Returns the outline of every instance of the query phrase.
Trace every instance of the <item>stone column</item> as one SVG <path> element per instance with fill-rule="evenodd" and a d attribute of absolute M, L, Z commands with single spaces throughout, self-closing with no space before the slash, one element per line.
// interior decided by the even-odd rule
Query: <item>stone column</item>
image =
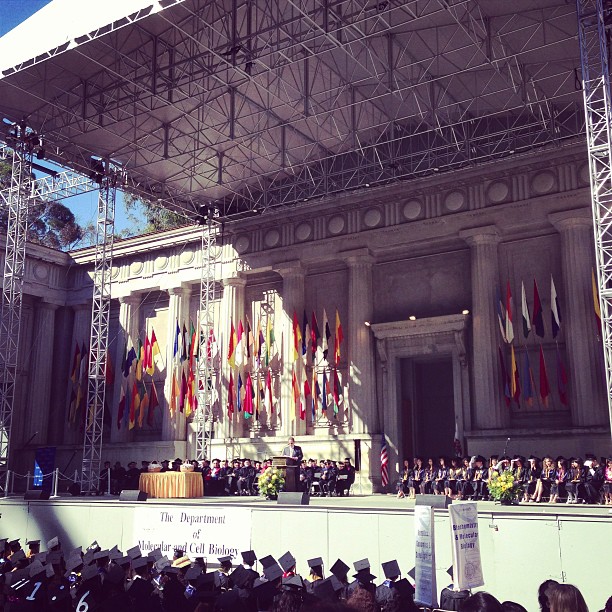
<path fill-rule="evenodd" d="M 376 384 L 372 336 L 370 327 L 365 325 L 366 321 L 371 323 L 373 311 L 372 276 L 372 267 L 374 260 L 368 249 L 361 249 L 344 254 L 349 270 L 349 292 L 348 301 L 349 309 L 347 330 L 349 363 L 349 403 L 351 410 L 352 433 L 357 434 L 377 433 L 379 429 L 378 414 L 376 407 Z"/>
<path fill-rule="evenodd" d="M 474 390 L 474 426 L 479 429 L 497 429 L 505 427 L 509 420 L 507 411 L 502 407 L 501 394 L 501 385 L 498 360 L 497 316 L 495 308 L 495 290 L 499 280 L 498 245 L 501 238 L 495 226 L 487 226 L 460 232 L 460 237 L 464 239 L 471 248 L 472 320 L 473 338 L 472 355 Z"/>
<path fill-rule="evenodd" d="M 304 435 L 306 431 L 306 421 L 300 420 L 299 415 L 294 409 L 292 394 L 292 376 L 294 363 L 297 369 L 301 364 L 294 361 L 293 314 L 302 312 L 304 303 L 304 285 L 305 271 L 300 262 L 294 261 L 283 264 L 275 270 L 283 277 L 282 301 L 283 307 L 279 317 L 275 321 L 277 331 L 279 321 L 281 322 L 282 338 L 282 349 L 281 400 L 279 412 L 282 416 L 281 435 L 285 436 L 294 435 Z M 303 385 L 303 378 L 306 374 L 304 367 L 301 374 L 302 378 L 301 385 Z"/>
<path fill-rule="evenodd" d="M 180 359 L 174 357 L 174 343 L 176 332 L 177 321 L 182 334 L 183 322 L 189 322 L 189 306 L 191 291 L 189 287 L 180 286 L 168 289 L 169 297 L 169 302 L 167 326 L 167 339 L 165 360 L 166 366 L 166 376 L 164 388 L 164 394 L 166 402 L 166 408 L 163 413 L 162 430 L 162 440 L 185 441 L 187 434 L 186 416 L 177 409 L 173 417 L 170 413 L 170 400 L 172 396 L 172 388 L 173 374 L 177 376 L 178 388 L 181 388 L 181 376 Z M 179 353 L 181 349 L 182 336 L 179 342 Z"/>
<path fill-rule="evenodd" d="M 581 427 L 607 425 L 608 415 L 601 372 L 601 358 L 597 353 L 602 350 L 593 332 L 593 306 L 591 282 L 591 272 L 594 264 L 592 220 L 590 210 L 584 210 L 555 213 L 549 215 L 549 219 L 560 234 L 563 280 L 563 292 L 557 280 L 555 284 L 559 295 L 565 296 L 561 306 L 561 332 L 566 340 L 571 413 L 573 426 Z"/>
<path fill-rule="evenodd" d="M 54 346 L 55 323 L 55 315 L 58 305 L 40 301 L 35 304 L 32 346 L 32 352 L 30 360 L 30 369 L 31 383 L 28 388 L 26 415 L 23 437 L 24 441 L 32 439 L 32 445 L 45 445 L 48 440 L 48 429 L 50 409 L 50 397 L 53 361 L 49 349 Z"/>
<path fill-rule="evenodd" d="M 77 342 L 80 349 L 84 343 L 87 349 L 89 345 L 91 329 L 91 304 L 80 304 L 73 306 L 74 313 L 74 317 L 72 337 L 70 345 L 70 372 L 72 372 L 75 348 Z M 83 444 L 83 436 L 79 421 L 73 424 L 70 424 L 64 429 L 64 444 Z M 71 382 L 67 386 L 65 417 L 64 422 L 69 423 L 69 416 L 71 393 L 73 386 Z M 82 392 L 87 393 L 87 381 Z M 84 365 L 86 372 L 87 370 L 87 364 Z M 79 419 L 83 416 L 79 414 Z"/>
<path fill-rule="evenodd" d="M 128 351 L 133 345 L 136 350 L 138 345 L 139 319 L 139 310 L 142 296 L 136 295 L 127 295 L 119 298 L 120 307 L 119 314 L 119 326 L 117 338 L 115 361 L 116 367 L 115 384 L 113 390 L 112 418 L 111 431 L 111 443 L 124 442 L 131 440 L 131 436 L 126 418 L 122 419 L 120 428 L 117 427 L 118 409 L 122 384 L 125 385 L 125 410 L 128 411 L 131 394 L 131 376 L 126 380 L 121 371 L 126 343 Z"/>

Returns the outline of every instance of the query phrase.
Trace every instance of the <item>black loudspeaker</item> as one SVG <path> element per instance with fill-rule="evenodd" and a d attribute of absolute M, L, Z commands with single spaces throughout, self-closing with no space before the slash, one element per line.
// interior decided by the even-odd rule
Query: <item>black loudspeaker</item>
<path fill-rule="evenodd" d="M 43 490 L 27 490 L 24 496 L 24 500 L 30 501 L 39 500 L 49 500 L 50 496 L 50 492 Z"/>
<path fill-rule="evenodd" d="M 443 495 L 425 494 L 417 494 L 416 496 L 415 505 L 419 505 L 430 506 L 435 509 L 447 509 L 452 502 L 452 498 Z"/>
<path fill-rule="evenodd" d="M 278 495 L 277 504 L 282 505 L 309 505 L 310 496 L 308 492 L 280 492 Z"/>
<path fill-rule="evenodd" d="M 119 501 L 136 502 L 143 502 L 147 500 L 147 493 L 142 491 L 136 490 L 122 490 L 119 497 Z"/>
<path fill-rule="evenodd" d="M 81 489 L 79 484 L 75 482 L 68 487 L 68 492 L 73 496 L 77 496 L 81 495 Z"/>

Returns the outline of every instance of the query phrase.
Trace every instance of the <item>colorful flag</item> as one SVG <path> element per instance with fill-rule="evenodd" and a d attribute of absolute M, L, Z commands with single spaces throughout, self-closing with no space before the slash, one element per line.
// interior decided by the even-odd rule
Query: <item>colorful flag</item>
<path fill-rule="evenodd" d="M 181 337 L 181 352 L 180 359 L 181 363 L 187 360 L 188 355 L 187 348 L 187 329 L 185 323 L 183 323 Z"/>
<path fill-rule="evenodd" d="M 551 276 L 551 316 L 552 332 L 553 338 L 556 338 L 560 330 L 561 318 L 559 304 L 556 289 L 552 275 Z"/>
<path fill-rule="evenodd" d="M 339 411 L 339 405 L 340 397 L 342 396 L 342 392 L 340 383 L 337 369 L 334 367 L 333 374 L 333 409 L 334 415 L 337 415 Z"/>
<path fill-rule="evenodd" d="M 186 399 L 188 390 L 186 377 L 184 370 L 181 373 L 181 381 L 179 401 L 179 409 L 182 414 L 185 410 Z"/>
<path fill-rule="evenodd" d="M 507 370 L 503 353 L 502 349 L 498 345 L 498 350 L 500 365 L 500 369 L 502 380 L 502 389 L 506 406 L 510 407 L 512 396 L 510 386 L 510 380 L 509 375 Z"/>
<path fill-rule="evenodd" d="M 122 383 L 120 391 L 120 395 L 117 414 L 117 429 L 121 429 L 121 421 L 123 420 L 125 411 L 125 388 Z"/>
<path fill-rule="evenodd" d="M 535 395 L 535 387 L 532 370 L 530 364 L 528 350 L 525 350 L 523 365 L 523 385 L 522 394 L 525 401 L 530 407 L 533 403 L 533 398 Z"/>
<path fill-rule="evenodd" d="M 567 390 L 568 378 L 566 370 L 562 360 L 560 351 L 557 345 L 557 382 L 559 397 L 561 402 L 564 406 L 568 406 L 568 394 Z"/>
<path fill-rule="evenodd" d="M 514 338 L 513 319 L 512 310 L 513 312 L 512 301 L 512 297 L 510 285 L 509 280 L 507 281 L 506 300 L 506 314 L 505 335 L 507 343 L 512 343 Z"/>
<path fill-rule="evenodd" d="M 229 374 L 228 393 L 228 410 L 227 408 L 228 416 L 231 418 L 234 412 L 234 385 L 233 374 L 231 369 Z"/>
<path fill-rule="evenodd" d="M 153 328 L 152 327 L 150 345 L 151 343 L 151 368 L 154 369 L 154 365 L 157 365 L 158 369 L 159 370 L 163 369 L 164 366 L 160 348 Z M 161 362 L 161 368 L 159 363 L 159 361 Z"/>
<path fill-rule="evenodd" d="M 266 341 L 265 362 L 265 366 L 268 367 L 272 357 L 273 353 L 272 353 L 274 341 L 274 331 L 271 317 L 269 314 L 267 318 L 266 337 Z"/>
<path fill-rule="evenodd" d="M 294 309 L 293 316 L 293 340 L 294 348 L 293 361 L 296 361 L 301 353 L 301 345 L 302 341 L 301 332 L 298 320 L 296 311 Z"/>
<path fill-rule="evenodd" d="M 153 426 L 154 422 L 154 411 L 157 406 L 159 406 L 159 402 L 157 393 L 155 385 L 152 379 L 150 388 L 147 421 L 147 425 Z"/>
<path fill-rule="evenodd" d="M 175 362 L 177 362 L 179 358 L 179 351 L 180 327 L 178 321 L 178 319 L 176 319 L 175 337 L 174 341 L 173 352 L 173 358 Z"/>
<path fill-rule="evenodd" d="M 323 327 L 322 344 L 323 356 L 327 361 L 329 346 L 329 340 L 331 336 L 328 319 L 325 308 L 323 314 Z"/>
<path fill-rule="evenodd" d="M 237 388 L 237 408 L 238 412 L 242 412 L 242 395 L 241 397 L 243 382 L 242 384 L 242 380 L 240 372 L 238 373 Z"/>
<path fill-rule="evenodd" d="M 105 381 L 107 385 L 111 385 L 114 383 L 115 373 L 110 353 L 107 349 L 106 355 L 105 368 Z"/>
<path fill-rule="evenodd" d="M 381 478 L 382 486 L 385 487 L 389 484 L 389 467 L 388 469 L 389 461 L 388 450 L 385 436 L 386 435 L 382 434 L 381 449 L 380 454 L 381 474 Z"/>
<path fill-rule="evenodd" d="M 139 394 L 140 398 L 138 424 L 139 428 L 142 428 L 145 414 L 147 411 L 149 403 L 149 399 L 145 384 L 142 382 L 139 386 Z"/>
<path fill-rule="evenodd" d="M 515 402 L 520 406 L 520 396 L 521 394 L 520 377 L 514 349 L 514 346 L 511 346 L 511 395 Z"/>
<path fill-rule="evenodd" d="M 299 385 L 297 380 L 295 364 L 292 367 L 292 388 L 293 410 L 293 416 L 297 415 L 298 411 L 300 407 L 300 392 Z"/>
<path fill-rule="evenodd" d="M 230 331 L 228 343 L 228 354 L 227 358 L 229 364 L 232 369 L 235 367 L 235 356 L 236 338 L 236 334 L 234 326 L 233 321 L 231 321 L 230 326 Z"/>
<path fill-rule="evenodd" d="M 316 315 L 313 309 L 311 317 L 311 331 L 310 329 L 311 337 L 311 351 L 313 363 L 315 359 L 318 343 L 320 336 Z"/>
<path fill-rule="evenodd" d="M 273 401 L 272 388 L 271 371 L 269 368 L 267 372 L 266 385 L 266 398 L 265 402 L 266 412 L 269 414 L 274 414 L 274 405 Z"/>
<path fill-rule="evenodd" d="M 83 382 L 83 379 L 87 377 L 89 362 L 89 358 L 88 351 L 84 342 L 82 342 L 81 349 L 81 358 L 79 372 L 79 380 Z M 86 395 L 86 392 L 82 394 L 84 399 Z"/>
<path fill-rule="evenodd" d="M 496 296 L 495 305 L 498 322 L 499 327 L 503 342 L 507 342 L 505 330 L 505 309 L 503 303 L 499 286 L 497 284 L 496 289 Z"/>
<path fill-rule="evenodd" d="M 265 344 L 265 339 L 261 325 L 261 316 L 258 321 L 257 334 L 257 349 L 256 356 L 257 366 L 261 368 L 262 362 L 262 350 Z"/>
<path fill-rule="evenodd" d="M 130 404 L 129 419 L 129 426 L 128 426 L 130 430 L 134 428 L 136 421 L 136 413 L 139 408 L 140 402 L 140 397 L 137 385 L 134 379 L 132 386 L 131 400 Z"/>
<path fill-rule="evenodd" d="M 543 312 L 540 299 L 536 281 L 534 277 L 533 291 L 534 297 L 533 299 L 534 303 L 533 305 L 532 322 L 535 330 L 535 334 L 542 338 L 543 338 L 545 333 L 544 329 Z"/>
<path fill-rule="evenodd" d="M 241 320 L 239 320 L 236 336 L 235 361 L 236 367 L 241 367 L 244 363 L 245 336 L 244 331 L 243 325 Z"/>
<path fill-rule="evenodd" d="M 324 368 L 323 372 L 322 387 L 322 412 L 327 412 L 328 404 L 328 383 L 326 370 Z"/>
<path fill-rule="evenodd" d="M 140 338 L 138 340 L 138 348 L 136 352 L 137 356 L 135 376 L 139 382 L 142 378 L 143 365 L 144 357 L 144 347 Z"/>
<path fill-rule="evenodd" d="M 343 340 L 343 332 L 338 310 L 336 307 L 335 326 L 336 326 L 335 335 L 335 349 L 334 358 L 335 364 L 339 363 L 341 355 L 341 344 Z"/>
<path fill-rule="evenodd" d="M 596 319 L 597 327 L 597 333 L 601 332 L 601 313 L 599 297 L 598 289 L 596 281 L 594 269 L 592 267 L 592 292 L 594 311 Z"/>
<path fill-rule="evenodd" d="M 311 403 L 312 413 L 312 418 L 313 424 L 316 420 L 316 414 L 318 407 L 318 403 L 320 394 L 320 390 L 317 373 L 315 368 L 313 368 L 312 391 L 312 399 Z"/>
<path fill-rule="evenodd" d="M 311 397 L 311 390 L 309 382 L 307 377 L 304 377 L 304 383 L 303 387 L 304 395 L 304 400 L 300 407 L 300 419 L 305 421 L 306 417 L 306 408 L 308 397 Z M 312 402 L 312 397 L 311 400 Z"/>
<path fill-rule="evenodd" d="M 145 330 L 144 356 L 143 363 L 143 367 L 144 371 L 150 375 L 153 373 L 153 362 L 152 357 L 151 346 L 148 334 Z"/>
<path fill-rule="evenodd" d="M 80 371 L 81 354 L 78 342 L 75 342 L 75 349 L 73 361 L 73 366 L 70 378 L 74 384 L 76 383 L 79 371 Z"/>
<path fill-rule="evenodd" d="M 525 289 L 524 284 L 521 280 L 521 289 L 522 297 L 521 295 L 522 308 L 522 312 L 523 334 L 525 339 L 527 339 L 531 331 L 531 322 L 527 304 Z"/>
<path fill-rule="evenodd" d="M 244 411 L 243 409 L 244 418 L 247 419 L 251 418 L 254 413 L 253 401 L 254 395 L 254 391 L 250 372 L 247 372 L 246 376 L 245 385 L 245 390 Z M 248 327 L 248 321 L 247 324 Z"/>
<path fill-rule="evenodd" d="M 259 420 L 261 411 L 261 407 L 265 402 L 265 395 L 264 382 L 263 377 L 260 377 L 258 373 L 257 378 L 257 384 L 256 401 L 255 416 L 256 420 Z"/>
<path fill-rule="evenodd" d="M 539 363 L 539 376 L 540 396 L 543 403 L 546 407 L 548 404 L 548 398 L 550 394 L 550 387 L 546 367 L 543 350 L 542 346 L 540 344 Z"/>
<path fill-rule="evenodd" d="M 246 348 L 246 352 L 247 362 L 249 362 L 251 358 L 253 351 L 253 334 L 250 322 L 248 316 L 246 318 L 246 328 L 245 332 Z"/>
<path fill-rule="evenodd" d="M 190 325 L 189 344 L 188 348 L 189 364 L 190 369 L 192 369 L 194 362 L 198 355 L 198 346 L 196 329 L 192 320 L 190 318 Z"/>
<path fill-rule="evenodd" d="M 301 334 L 302 334 L 301 351 L 302 356 L 306 355 L 308 347 L 308 344 L 310 340 L 310 333 L 307 315 L 305 308 L 303 311 L 303 318 Z"/>

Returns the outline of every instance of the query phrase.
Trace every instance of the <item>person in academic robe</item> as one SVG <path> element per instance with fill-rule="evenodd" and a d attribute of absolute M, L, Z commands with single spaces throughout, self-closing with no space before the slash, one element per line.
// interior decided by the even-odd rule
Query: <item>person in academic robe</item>
<path fill-rule="evenodd" d="M 341 496 L 348 495 L 351 487 L 354 484 L 356 471 L 354 466 L 352 465 L 349 457 L 346 457 L 343 463 L 339 465 L 338 473 L 338 477 L 342 476 L 342 478 L 338 478 L 336 482 L 336 495 Z"/>
<path fill-rule="evenodd" d="M 434 481 L 436 472 L 436 468 L 435 463 L 433 457 L 429 457 L 427 460 L 427 464 L 424 471 L 424 477 L 423 481 L 421 485 L 421 493 L 426 494 L 433 494 Z"/>
<path fill-rule="evenodd" d="M 382 564 L 382 568 L 385 575 L 385 581 L 376 588 L 375 595 L 376 601 L 380 607 L 381 612 L 394 612 L 398 610 L 409 612 L 417 612 L 418 610 L 413 599 L 414 589 L 406 579 L 400 580 L 400 570 L 397 561 L 393 560 Z"/>
<path fill-rule="evenodd" d="M 331 497 L 336 488 L 338 470 L 334 461 L 328 460 L 322 472 L 320 484 L 323 496 L 327 496 Z"/>
<path fill-rule="evenodd" d="M 526 478 L 523 484 L 523 502 L 529 502 L 535 491 L 540 474 L 541 473 L 540 462 L 538 458 L 532 455 L 528 460 L 528 465 L 526 473 Z"/>
<path fill-rule="evenodd" d="M 546 456 L 543 460 L 542 468 L 533 494 L 530 499 L 538 504 L 543 499 L 541 498 L 550 496 L 552 484 L 553 484 L 556 474 L 555 464 L 551 456 Z"/>
<path fill-rule="evenodd" d="M 565 486 L 569 478 L 568 462 L 565 458 L 560 456 L 557 459 L 556 463 L 557 467 L 555 473 L 554 479 L 551 485 L 551 492 L 550 503 L 557 503 L 560 497 L 565 496 Z"/>
<path fill-rule="evenodd" d="M 588 504 L 595 504 L 599 503 L 602 487 L 604 480 L 604 469 L 595 455 L 587 455 L 584 465 L 587 470 L 585 485 L 584 483 L 585 497 Z"/>
<path fill-rule="evenodd" d="M 216 590 L 221 591 L 228 590 L 230 586 L 229 575 L 231 571 L 232 567 L 231 556 L 224 556 L 217 559 L 219 560 L 220 566 L 214 577 Z"/>
<path fill-rule="evenodd" d="M 421 486 L 423 482 L 425 475 L 425 470 L 423 466 L 423 462 L 422 457 L 414 457 L 413 467 L 409 483 L 410 493 L 410 498 L 415 499 L 417 493 L 421 493 Z"/>
<path fill-rule="evenodd" d="M 237 488 L 239 495 L 248 495 L 252 494 L 252 488 L 256 473 L 255 468 L 251 465 L 251 461 L 247 458 L 244 462 L 244 466 L 238 470 L 238 475 Z"/>
<path fill-rule="evenodd" d="M 433 490 L 434 494 L 439 495 L 444 495 L 445 491 L 445 484 L 449 473 L 449 469 L 446 464 L 447 460 L 444 456 L 440 456 L 438 460 L 438 465 L 435 471 L 433 485 Z"/>
<path fill-rule="evenodd" d="M 612 458 L 608 457 L 606 461 L 606 465 L 604 473 L 604 478 L 603 489 L 604 493 L 605 505 L 612 505 Z"/>
<path fill-rule="evenodd" d="M 488 495 L 488 489 L 485 480 L 487 472 L 486 468 L 484 467 L 485 459 L 483 456 L 479 455 L 473 458 L 473 463 L 470 467 L 470 473 L 472 488 L 472 500 L 484 500 Z"/>
<path fill-rule="evenodd" d="M 403 467 L 396 487 L 397 491 L 397 498 L 404 498 L 409 491 L 409 487 L 408 485 L 410 477 L 411 470 L 410 463 L 408 459 L 404 459 L 403 463 Z"/>
<path fill-rule="evenodd" d="M 460 458 L 456 457 L 452 457 L 450 462 L 450 466 L 448 469 L 448 473 L 447 477 L 445 481 L 445 495 L 454 499 L 457 494 L 457 474 L 460 470 Z"/>
<path fill-rule="evenodd" d="M 577 504 L 579 498 L 584 499 L 584 485 L 586 481 L 586 469 L 584 468 L 583 461 L 580 457 L 572 459 L 569 471 L 568 479 L 565 486 L 567 495 L 567 504 Z"/>

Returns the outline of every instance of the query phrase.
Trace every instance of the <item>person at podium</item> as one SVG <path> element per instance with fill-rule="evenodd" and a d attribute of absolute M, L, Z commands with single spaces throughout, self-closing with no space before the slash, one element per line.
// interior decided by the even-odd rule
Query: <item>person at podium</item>
<path fill-rule="evenodd" d="M 281 454 L 282 456 L 291 458 L 295 461 L 292 462 L 293 465 L 300 465 L 302 460 L 303 456 L 302 450 L 300 446 L 295 445 L 295 441 L 293 437 L 288 438 L 288 446 L 284 447 Z"/>

